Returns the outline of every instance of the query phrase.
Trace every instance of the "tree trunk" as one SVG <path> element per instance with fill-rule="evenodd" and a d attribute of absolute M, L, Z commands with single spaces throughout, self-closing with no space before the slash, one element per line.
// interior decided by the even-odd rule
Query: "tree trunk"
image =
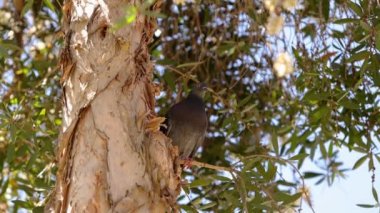
<path fill-rule="evenodd" d="M 63 28 L 65 35 L 65 45 L 62 52 L 61 64 L 63 71 L 62 81 L 63 89 L 63 127 L 59 140 L 57 184 L 54 198 L 46 210 L 60 212 L 162 212 L 176 210 L 175 200 L 179 192 L 180 170 L 174 159 L 177 159 L 178 152 L 158 129 L 161 118 L 155 116 L 154 109 L 155 102 L 154 97 L 157 88 L 152 82 L 152 65 L 147 46 L 150 41 L 155 28 L 155 20 L 138 12 L 134 21 L 117 30 L 110 28 L 126 15 L 126 8 L 140 8 L 144 2 L 113 0 L 106 1 L 98 0 L 67 0 L 63 8 L 64 12 Z M 157 10 L 161 2 L 157 1 L 147 9 Z"/>

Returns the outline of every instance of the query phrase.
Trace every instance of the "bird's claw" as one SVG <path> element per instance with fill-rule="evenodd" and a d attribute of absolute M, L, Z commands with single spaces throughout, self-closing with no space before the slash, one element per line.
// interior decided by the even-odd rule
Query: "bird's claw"
<path fill-rule="evenodd" d="M 191 168 L 192 166 L 192 158 L 185 158 L 184 161 L 183 167 L 186 168 Z"/>

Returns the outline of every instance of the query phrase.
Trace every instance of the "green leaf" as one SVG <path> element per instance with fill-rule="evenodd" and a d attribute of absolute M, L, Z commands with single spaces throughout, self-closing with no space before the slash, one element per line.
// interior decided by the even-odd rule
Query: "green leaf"
<path fill-rule="evenodd" d="M 16 147 L 15 146 L 15 142 L 13 142 L 15 141 L 11 142 L 8 144 L 7 151 L 7 162 L 12 165 L 13 163 L 13 161 L 15 157 L 15 151 Z"/>
<path fill-rule="evenodd" d="M 4 42 L 0 42 L 0 49 L 2 49 L 6 51 L 7 50 L 18 50 L 18 51 L 22 50 L 20 47 L 15 44 L 9 42 L 5 43 Z"/>
<path fill-rule="evenodd" d="M 282 180 L 280 180 L 276 182 L 280 185 L 286 186 L 295 187 L 298 185 L 295 183 L 293 183 Z"/>
<path fill-rule="evenodd" d="M 249 101 L 250 103 L 250 101 L 252 97 L 253 96 L 249 95 L 247 96 L 243 99 L 238 101 L 238 103 L 237 107 L 239 108 L 245 106 Z M 224 88 L 223 90 L 225 90 Z M 220 92 L 219 93 L 220 95 Z"/>
<path fill-rule="evenodd" d="M 57 126 L 61 126 L 62 122 L 62 120 L 57 118 L 54 120 L 54 124 Z"/>
<path fill-rule="evenodd" d="M 158 60 L 157 59 L 156 64 L 161 65 L 174 65 L 177 63 L 175 61 L 165 58 L 166 59 Z"/>
<path fill-rule="evenodd" d="M 200 210 L 204 210 L 208 209 L 217 205 L 217 202 L 210 202 L 210 203 L 203 205 L 198 208 Z"/>
<path fill-rule="evenodd" d="M 380 26 L 379 28 L 375 34 L 375 44 L 376 48 L 380 51 Z"/>
<path fill-rule="evenodd" d="M 354 11 L 357 15 L 361 17 L 363 14 L 363 12 L 360 6 L 360 5 L 357 4 L 351 1 L 350 2 L 349 0 L 348 5 L 352 11 Z"/>
<path fill-rule="evenodd" d="M 355 204 L 358 206 L 364 208 L 375 208 L 376 206 L 377 205 L 365 204 Z"/>
<path fill-rule="evenodd" d="M 46 108 L 44 108 L 40 111 L 39 116 L 45 116 L 46 114 Z"/>
<path fill-rule="evenodd" d="M 368 167 L 369 171 L 375 168 L 374 166 L 373 155 L 370 155 L 369 158 Z"/>
<path fill-rule="evenodd" d="M 323 117 L 330 113 L 330 109 L 326 106 L 323 106 L 318 108 L 313 112 L 312 112 L 311 116 L 312 122 L 316 122 L 320 120 Z"/>
<path fill-rule="evenodd" d="M 353 167 L 353 171 L 354 170 L 358 168 L 365 162 L 368 157 L 367 155 L 364 156 L 358 159 L 355 163 Z"/>
<path fill-rule="evenodd" d="M 301 197 L 302 193 L 297 193 L 293 195 L 290 195 L 279 191 L 279 192 L 276 193 L 275 198 L 277 200 L 283 201 L 285 205 L 288 204 L 292 203 L 299 199 Z"/>
<path fill-rule="evenodd" d="M 189 187 L 182 187 L 184 191 L 186 194 L 190 194 L 191 192 Z"/>
<path fill-rule="evenodd" d="M 322 0 L 322 8 L 323 16 L 326 22 L 327 20 L 328 22 L 329 17 L 330 7 L 330 0 Z"/>
<path fill-rule="evenodd" d="M 332 158 L 333 158 L 333 152 L 334 144 L 335 143 L 331 142 L 328 149 L 328 156 Z"/>
<path fill-rule="evenodd" d="M 254 157 L 256 158 L 251 158 L 245 161 L 244 163 L 244 167 L 242 171 L 243 172 L 249 171 L 250 170 L 257 165 L 260 160 L 262 160 L 262 158 L 260 157 Z"/>
<path fill-rule="evenodd" d="M 192 182 L 189 186 L 190 188 L 194 188 L 197 187 L 210 185 L 212 182 L 212 180 L 208 178 L 204 178 L 202 179 L 197 179 Z"/>
<path fill-rule="evenodd" d="M 344 19 L 339 19 L 333 22 L 336 24 L 344 24 L 358 22 L 359 20 L 360 19 L 350 18 L 342 18 Z"/>
<path fill-rule="evenodd" d="M 322 183 L 326 178 L 326 176 L 324 176 L 320 178 L 315 184 L 316 185 L 318 185 Z"/>
<path fill-rule="evenodd" d="M 305 179 L 315 178 L 316 177 L 324 175 L 325 174 L 313 172 L 304 172 L 304 175 L 303 175 Z"/>
<path fill-rule="evenodd" d="M 34 192 L 35 194 L 36 190 L 37 189 L 30 187 L 32 186 L 21 184 L 19 185 L 19 189 L 23 190 L 27 195 L 32 196 Z M 19 181 L 21 181 L 20 179 Z M 26 180 L 25 181 L 26 183 Z"/>
<path fill-rule="evenodd" d="M 32 213 L 43 213 L 44 211 L 44 207 L 35 207 L 34 209 L 33 207 Z"/>
<path fill-rule="evenodd" d="M 380 156 L 376 155 L 375 156 L 376 160 L 377 158 L 378 163 L 380 163 Z"/>
<path fill-rule="evenodd" d="M 263 176 L 265 177 L 266 173 L 265 169 L 263 165 L 258 163 L 259 164 L 255 165 L 258 173 Z M 250 181 L 248 179 L 249 179 L 248 177 L 246 181 L 245 179 L 246 182 Z"/>
<path fill-rule="evenodd" d="M 197 205 L 201 203 L 203 198 L 201 197 L 199 197 L 197 198 L 191 202 L 193 205 Z"/>
<path fill-rule="evenodd" d="M 32 8 L 34 1 L 35 0 L 27 0 L 25 6 L 24 4 L 24 8 L 22 10 L 21 14 L 23 17 L 26 13 L 27 12 Z"/>
<path fill-rule="evenodd" d="M 234 54 L 234 53 L 236 49 L 236 43 L 234 42 L 228 42 L 227 44 L 227 42 L 219 46 L 218 47 L 216 51 L 218 55 L 222 56 L 225 55 L 229 56 L 233 54 Z"/>
<path fill-rule="evenodd" d="M 327 92 L 321 92 L 314 90 L 309 90 L 304 96 L 302 100 L 306 102 L 309 102 L 315 104 L 319 101 L 326 100 L 328 99 L 329 95 Z"/>
<path fill-rule="evenodd" d="M 348 62 L 361 61 L 369 57 L 370 57 L 371 54 L 367 51 L 363 51 L 356 53 L 351 56 L 347 61 Z"/>
<path fill-rule="evenodd" d="M 326 159 L 328 156 L 326 148 L 323 142 L 320 142 L 319 145 L 320 150 L 323 158 Z"/>
<path fill-rule="evenodd" d="M 33 207 L 32 204 L 26 201 L 20 200 L 13 200 L 12 203 L 13 203 L 19 207 L 20 207 L 24 208 L 29 209 Z"/>
<path fill-rule="evenodd" d="M 272 134 L 271 141 L 274 151 L 276 154 L 277 155 L 279 155 L 279 150 L 278 137 L 276 133 L 277 132 L 273 132 Z"/>
<path fill-rule="evenodd" d="M 269 180 L 273 180 L 275 178 L 277 170 L 277 167 L 275 165 L 274 166 L 272 162 L 268 162 L 268 169 L 266 173 L 265 172 L 265 177 L 269 182 Z"/>
<path fill-rule="evenodd" d="M 233 181 L 229 178 L 224 176 L 218 175 L 212 176 L 216 179 L 214 180 L 218 180 L 224 182 L 229 182 Z"/>
<path fill-rule="evenodd" d="M 9 182 L 9 178 L 7 178 L 1 187 L 0 192 L 0 197 L 1 197 L 5 194 L 6 190 L 8 187 Z M 1 180 L 0 182 L 1 184 Z"/>
<path fill-rule="evenodd" d="M 299 154 L 294 156 L 289 159 L 290 160 L 300 160 L 305 158 L 309 156 L 309 155 L 305 153 L 301 153 Z"/>
<path fill-rule="evenodd" d="M 360 105 L 355 101 L 351 100 L 347 98 L 344 98 L 338 103 L 342 106 L 348 109 L 357 110 L 355 109 L 360 109 Z"/>
<path fill-rule="evenodd" d="M 172 91 L 175 91 L 175 79 L 172 72 L 165 72 L 163 76 L 164 81 L 165 81 Z"/>
<path fill-rule="evenodd" d="M 360 25 L 367 33 L 371 31 L 371 28 L 369 24 L 361 20 L 359 22 Z"/>
<path fill-rule="evenodd" d="M 55 8 L 54 5 L 53 5 L 51 0 L 43 0 L 44 4 L 51 10 L 54 12 L 55 12 Z"/>
<path fill-rule="evenodd" d="M 253 104 L 249 105 L 242 110 L 241 113 L 243 113 L 243 114 L 250 111 L 256 107 L 258 105 L 256 104 Z"/>
<path fill-rule="evenodd" d="M 198 212 L 197 209 L 196 209 L 189 205 L 181 205 L 181 209 L 185 211 L 183 212 L 190 213 L 197 213 Z"/>
<path fill-rule="evenodd" d="M 281 135 L 282 135 L 291 131 L 293 128 L 291 125 L 286 125 L 288 126 L 284 126 L 278 130 L 278 134 Z"/>
<path fill-rule="evenodd" d="M 373 187 L 372 188 L 372 193 L 374 198 L 377 203 L 379 203 L 378 196 L 376 189 Z"/>
<path fill-rule="evenodd" d="M 37 157 L 37 153 L 34 153 L 30 158 L 27 164 L 26 165 L 26 170 L 27 170 L 31 169 L 36 162 L 38 155 Z"/>

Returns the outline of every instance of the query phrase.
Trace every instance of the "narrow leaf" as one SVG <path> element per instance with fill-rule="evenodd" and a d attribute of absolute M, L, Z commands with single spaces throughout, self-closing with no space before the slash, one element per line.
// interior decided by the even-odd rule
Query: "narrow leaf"
<path fill-rule="evenodd" d="M 358 206 L 364 208 L 372 208 L 377 207 L 375 205 L 365 204 L 355 204 Z"/>
<path fill-rule="evenodd" d="M 353 167 L 353 171 L 354 170 L 358 168 L 364 163 L 368 156 L 366 155 L 362 157 L 357 160 Z"/>
<path fill-rule="evenodd" d="M 374 198 L 377 203 L 379 203 L 378 196 L 376 189 L 373 187 L 372 188 L 372 193 Z"/>
<path fill-rule="evenodd" d="M 299 154 L 294 156 L 289 159 L 290 160 L 300 160 L 305 158 L 309 156 L 309 155 L 305 153 L 301 153 Z"/>

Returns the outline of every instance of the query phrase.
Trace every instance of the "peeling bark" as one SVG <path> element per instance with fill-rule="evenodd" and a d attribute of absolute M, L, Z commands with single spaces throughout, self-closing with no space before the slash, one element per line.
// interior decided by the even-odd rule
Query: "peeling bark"
<path fill-rule="evenodd" d="M 116 31 L 110 30 L 112 24 L 121 19 L 128 4 L 138 7 L 139 2 L 89 0 L 85 1 L 75 0 L 66 0 L 64 7 L 64 16 L 63 25 L 65 36 L 65 45 L 62 52 L 61 63 L 63 73 L 61 81 L 63 88 L 63 126 L 59 141 L 57 185 L 54 199 L 45 211 L 64 212 L 168 212 L 176 210 L 176 200 L 180 187 L 180 170 L 175 161 L 179 152 L 173 148 L 168 138 L 156 129 L 161 121 L 154 113 L 154 94 L 156 89 L 152 82 L 152 69 L 147 46 L 155 29 L 155 20 L 139 13 L 134 22 Z M 160 5 L 159 1 L 150 7 L 155 11 Z"/>

